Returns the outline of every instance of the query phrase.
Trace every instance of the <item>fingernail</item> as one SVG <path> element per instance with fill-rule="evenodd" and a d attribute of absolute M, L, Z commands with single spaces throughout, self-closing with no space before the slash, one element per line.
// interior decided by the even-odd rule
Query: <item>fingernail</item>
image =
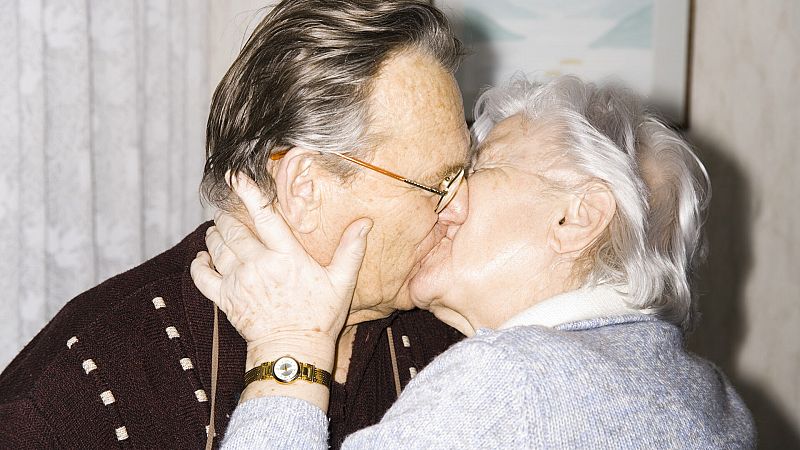
<path fill-rule="evenodd" d="M 214 226 L 209 227 L 206 231 L 206 236 L 207 236 L 213 232 L 213 230 Z"/>
<path fill-rule="evenodd" d="M 361 236 L 359 237 L 365 237 L 370 231 L 373 225 L 373 221 L 369 221 L 367 224 L 363 225 L 359 235 Z"/>
<path fill-rule="evenodd" d="M 196 258 L 200 258 L 203 253 L 203 251 L 201 251 L 196 254 Z"/>
<path fill-rule="evenodd" d="M 224 178 L 229 187 L 233 187 L 231 185 L 231 171 L 229 170 L 228 169 L 225 173 Z"/>

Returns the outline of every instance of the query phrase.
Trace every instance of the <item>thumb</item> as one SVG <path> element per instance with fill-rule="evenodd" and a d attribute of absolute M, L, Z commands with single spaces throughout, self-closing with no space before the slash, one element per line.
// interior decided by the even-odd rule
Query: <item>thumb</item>
<path fill-rule="evenodd" d="M 222 276 L 211 266 L 213 265 L 209 252 L 203 251 L 198 253 L 196 257 L 191 263 L 190 270 L 190 274 L 195 285 L 202 294 L 220 307 L 225 313 L 227 310 L 227 304 L 222 300 L 220 295 L 222 282 Z"/>
<path fill-rule="evenodd" d="M 367 237 L 374 223 L 370 219 L 362 218 L 350 224 L 343 234 L 332 260 L 327 269 L 330 278 L 335 288 L 345 292 L 353 289 L 356 283 L 357 277 L 366 251 Z"/>

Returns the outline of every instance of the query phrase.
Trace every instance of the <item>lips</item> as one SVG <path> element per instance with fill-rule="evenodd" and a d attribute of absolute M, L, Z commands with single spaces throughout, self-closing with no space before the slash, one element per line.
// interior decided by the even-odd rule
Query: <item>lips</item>
<path fill-rule="evenodd" d="M 429 234 L 425 238 L 423 241 L 419 243 L 415 249 L 414 258 L 416 262 L 414 264 L 405 279 L 405 283 L 409 283 L 420 269 L 422 265 L 423 260 L 428 257 L 441 242 L 446 232 L 446 228 L 438 224 L 436 224 Z"/>
<path fill-rule="evenodd" d="M 421 269 L 425 269 L 427 264 L 432 259 L 438 254 L 446 249 L 450 249 L 452 246 L 452 239 L 445 236 L 426 254 L 420 262 Z"/>

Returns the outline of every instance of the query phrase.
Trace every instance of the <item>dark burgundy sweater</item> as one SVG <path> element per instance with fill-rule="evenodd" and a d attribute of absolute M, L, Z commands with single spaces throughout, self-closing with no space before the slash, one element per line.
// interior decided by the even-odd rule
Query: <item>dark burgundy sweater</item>
<path fill-rule="evenodd" d="M 131 270 L 110 279 L 70 301 L 0 374 L 0 448 L 103 448 L 116 447 L 155 448 L 203 448 L 210 409 L 210 368 L 213 313 L 212 304 L 194 287 L 188 268 L 197 252 L 205 249 L 204 236 L 210 222 L 202 225 L 177 246 Z M 365 323 L 358 326 L 346 385 L 333 383 L 329 411 L 332 448 L 338 448 L 346 435 L 379 421 L 396 397 L 396 387 L 387 329 L 391 330 L 397 370 L 402 387 L 433 358 L 463 337 L 456 331 L 438 321 L 426 311 L 399 312 L 385 319 Z M 220 441 L 241 391 L 246 348 L 243 340 L 222 314 L 220 322 L 220 363 L 216 402 L 217 445 Z"/>

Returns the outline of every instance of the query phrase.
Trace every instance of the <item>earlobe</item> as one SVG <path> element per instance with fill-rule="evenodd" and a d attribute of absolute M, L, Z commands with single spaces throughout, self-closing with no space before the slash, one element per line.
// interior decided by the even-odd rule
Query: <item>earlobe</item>
<path fill-rule="evenodd" d="M 311 233 L 318 227 L 320 216 L 321 195 L 315 174 L 312 156 L 313 152 L 299 148 L 293 148 L 281 160 L 275 170 L 275 178 L 278 201 L 289 225 L 300 233 Z"/>
<path fill-rule="evenodd" d="M 554 252 L 562 254 L 580 252 L 588 247 L 606 230 L 616 210 L 616 203 L 613 195 L 605 184 L 595 182 L 590 185 L 580 194 L 569 195 L 564 208 L 554 221 L 548 233 L 548 244 Z"/>

